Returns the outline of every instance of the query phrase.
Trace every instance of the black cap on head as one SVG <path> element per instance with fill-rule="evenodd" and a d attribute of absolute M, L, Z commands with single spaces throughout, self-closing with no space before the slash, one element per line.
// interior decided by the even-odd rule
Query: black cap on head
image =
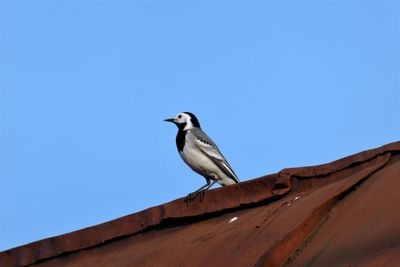
<path fill-rule="evenodd" d="M 191 117 L 191 121 L 194 127 L 202 128 L 200 126 L 200 124 L 197 118 L 193 113 L 189 112 L 183 112 L 186 114 L 190 116 Z"/>

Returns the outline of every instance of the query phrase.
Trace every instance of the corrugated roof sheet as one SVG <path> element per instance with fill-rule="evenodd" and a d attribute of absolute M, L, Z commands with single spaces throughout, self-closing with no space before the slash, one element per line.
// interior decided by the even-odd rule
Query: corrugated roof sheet
<path fill-rule="evenodd" d="M 400 141 L 379 148 L 366 151 L 323 165 L 309 167 L 285 169 L 278 173 L 226 187 L 218 188 L 207 192 L 202 202 L 198 200 L 187 205 L 183 198 L 105 223 L 70 233 L 42 240 L 9 250 L 0 253 L 0 266 L 92 266 L 279 266 L 400 266 Z"/>

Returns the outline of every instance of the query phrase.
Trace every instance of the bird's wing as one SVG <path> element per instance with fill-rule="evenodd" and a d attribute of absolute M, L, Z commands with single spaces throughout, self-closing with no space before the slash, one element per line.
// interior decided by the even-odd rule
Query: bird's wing
<path fill-rule="evenodd" d="M 229 163 L 226 160 L 216 145 L 205 133 L 200 130 L 195 133 L 196 138 L 195 142 L 199 149 L 211 159 L 226 175 L 238 183 L 239 183 L 239 180 Z"/>

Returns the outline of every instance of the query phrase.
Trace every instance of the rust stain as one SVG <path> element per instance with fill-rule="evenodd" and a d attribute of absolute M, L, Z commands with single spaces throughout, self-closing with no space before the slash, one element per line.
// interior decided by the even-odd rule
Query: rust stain
<path fill-rule="evenodd" d="M 34 264 L 40 266 L 211 266 L 308 266 L 314 262 L 326 263 L 333 254 L 317 251 L 317 244 L 323 244 L 325 236 L 335 237 L 331 230 L 327 230 L 327 225 L 334 229 L 330 217 L 315 235 L 314 230 L 328 214 L 360 192 L 357 188 L 371 177 L 383 179 L 400 171 L 400 165 L 393 162 L 400 162 L 400 141 L 379 148 L 366 151 L 326 164 L 309 167 L 285 169 L 278 173 L 234 185 L 208 191 L 202 202 L 198 200 L 187 206 L 183 198 L 105 223 L 70 233 L 38 241 L 2 252 L 0 252 L 0 266 L 25 266 Z M 334 242 L 329 245 L 324 243 L 323 248 L 340 251 L 341 246 Z M 388 251 L 396 251 L 396 239 L 391 243 L 383 242 Z M 392 230 L 391 235 L 400 237 L 400 231 Z M 400 223 L 400 215 L 391 219 L 395 223 Z M 340 220 L 340 214 L 348 214 L 343 211 L 336 215 L 335 220 Z M 357 218 L 352 218 L 348 223 L 358 223 Z M 370 208 L 368 216 L 373 216 L 374 210 Z M 308 237 L 309 245 L 301 246 Z M 391 256 L 391 263 L 400 257 Z M 352 262 L 342 261 L 340 266 Z M 380 210 L 381 217 L 386 214 Z M 366 258 L 359 257 L 359 262 Z M 379 195 L 383 200 L 385 195 Z M 369 194 L 373 194 L 372 188 Z M 393 253 L 388 255 L 400 255 Z"/>

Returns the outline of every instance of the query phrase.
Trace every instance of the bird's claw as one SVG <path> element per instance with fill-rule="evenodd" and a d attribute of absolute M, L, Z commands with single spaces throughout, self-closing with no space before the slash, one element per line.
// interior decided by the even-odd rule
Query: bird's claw
<path fill-rule="evenodd" d="M 200 200 L 200 202 L 202 201 L 205 195 L 205 191 L 207 190 L 201 190 L 201 191 L 190 193 L 186 196 L 185 201 L 188 204 L 193 201 L 194 201 L 197 196 L 199 196 Z"/>
<path fill-rule="evenodd" d="M 189 203 L 190 202 L 194 199 L 192 195 L 192 193 L 190 193 L 186 196 L 185 201 L 188 205 Z"/>
<path fill-rule="evenodd" d="M 205 195 L 205 191 L 207 190 L 202 190 L 197 194 L 199 194 L 200 200 L 201 203 Z"/>

